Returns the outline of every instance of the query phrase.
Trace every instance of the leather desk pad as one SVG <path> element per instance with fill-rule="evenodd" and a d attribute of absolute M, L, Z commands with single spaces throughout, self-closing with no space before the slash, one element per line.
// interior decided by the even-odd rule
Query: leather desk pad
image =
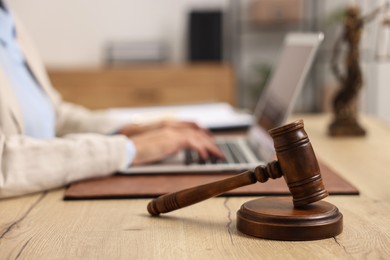
<path fill-rule="evenodd" d="M 64 196 L 64 200 L 101 199 L 134 198 L 145 198 L 156 197 L 160 195 L 181 190 L 187 188 L 220 180 L 230 177 L 238 173 L 211 173 L 207 174 L 204 173 L 200 174 L 192 174 L 138 175 L 114 175 L 102 178 L 85 180 L 71 184 L 65 191 Z M 252 196 L 275 195 L 291 195 L 283 178 L 273 180 L 271 179 L 264 183 L 258 183 L 241 187 L 223 194 L 220 196 Z M 326 165 L 320 162 L 320 167 L 323 180 L 325 187 L 331 195 L 359 195 L 359 190 L 339 175 Z"/>

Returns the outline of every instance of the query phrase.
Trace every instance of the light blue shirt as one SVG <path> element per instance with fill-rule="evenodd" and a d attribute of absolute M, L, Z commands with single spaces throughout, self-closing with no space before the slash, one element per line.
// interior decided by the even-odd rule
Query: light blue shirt
<path fill-rule="evenodd" d="M 22 53 L 16 40 L 15 29 L 12 14 L 4 9 L 0 8 L 0 67 L 4 72 L 11 84 L 15 95 L 20 106 L 24 122 L 24 128 L 25 135 L 40 139 L 49 139 L 55 137 L 55 111 L 52 103 L 32 74 L 29 70 Z M 128 161 L 128 165 L 131 164 L 136 153 L 136 149 L 134 143 L 128 139 L 127 145 Z"/>
<path fill-rule="evenodd" d="M 11 84 L 15 95 L 18 101 L 22 113 L 24 124 L 24 131 L 27 136 L 42 139 L 48 139 L 55 137 L 55 113 L 53 105 L 49 99 L 30 72 L 26 64 L 22 53 L 16 40 L 14 24 L 11 13 L 0 8 L 0 65 Z"/>
<path fill-rule="evenodd" d="M 16 40 L 15 27 L 11 13 L 1 8 L 0 9 L 0 67 L 4 72 L 11 84 L 15 95 L 19 102 L 24 122 L 24 133 L 28 136 L 40 139 L 47 139 L 55 137 L 55 113 L 53 105 L 36 80 L 31 72 L 28 68 L 23 55 Z M 131 164 L 136 153 L 136 149 L 134 143 L 128 139 L 127 146 L 128 162 L 127 166 Z"/>

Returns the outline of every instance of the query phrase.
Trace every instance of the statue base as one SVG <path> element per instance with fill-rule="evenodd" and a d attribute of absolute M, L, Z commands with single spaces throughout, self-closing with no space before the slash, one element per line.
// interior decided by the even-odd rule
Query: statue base
<path fill-rule="evenodd" d="M 330 124 L 329 127 L 329 132 L 328 132 L 330 136 L 364 136 L 366 135 L 366 131 L 359 124 L 356 120 L 336 120 Z"/>
<path fill-rule="evenodd" d="M 336 206 L 325 201 L 321 201 L 297 208 L 293 206 L 292 197 L 263 197 L 258 199 L 252 200 L 243 204 L 237 214 L 237 229 L 243 233 L 252 236 L 266 239 L 279 240 L 295 241 L 318 240 L 333 237 L 341 233 L 343 229 L 343 217 Z"/>

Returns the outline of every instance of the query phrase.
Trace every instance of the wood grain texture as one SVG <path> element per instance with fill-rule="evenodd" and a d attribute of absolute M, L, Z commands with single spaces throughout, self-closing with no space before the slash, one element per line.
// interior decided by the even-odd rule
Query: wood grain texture
<path fill-rule="evenodd" d="M 330 117 L 301 115 L 305 122 L 305 127 L 317 155 L 361 190 L 361 196 L 330 196 L 325 200 L 337 206 L 344 217 L 344 231 L 336 237 L 323 240 L 304 242 L 289 242 L 258 239 L 244 235 L 236 230 L 236 212 L 242 204 L 252 198 L 242 197 L 214 198 L 192 206 L 168 214 L 160 218 L 149 217 L 146 208 L 149 199 L 82 201 L 62 201 L 63 193 L 62 189 L 24 197 L 0 201 L 0 219 L 1 227 L 20 219 L 0 240 L 0 259 L 237 259 L 331 259 L 390 259 L 390 198 L 388 161 L 390 161 L 390 127 L 373 118 L 362 118 L 362 123 L 369 134 L 363 138 L 329 138 L 326 132 Z"/>
<path fill-rule="evenodd" d="M 343 217 L 335 205 L 325 201 L 318 201 L 312 204 L 306 205 L 302 207 L 295 207 L 291 202 L 291 198 L 287 197 L 264 197 L 246 202 L 242 205 L 237 213 L 237 218 L 236 225 L 238 230 L 245 234 L 260 238 L 287 241 L 307 241 L 331 238 L 341 234 L 343 227 Z"/>
<path fill-rule="evenodd" d="M 49 71 L 49 75 L 54 87 L 59 91 L 65 100 L 94 109 L 113 107 L 146 106 L 166 105 L 216 101 L 226 102 L 235 105 L 235 93 L 233 72 L 231 67 L 226 64 L 194 64 L 192 65 L 143 65 L 113 68 L 58 70 L 53 69 Z"/>

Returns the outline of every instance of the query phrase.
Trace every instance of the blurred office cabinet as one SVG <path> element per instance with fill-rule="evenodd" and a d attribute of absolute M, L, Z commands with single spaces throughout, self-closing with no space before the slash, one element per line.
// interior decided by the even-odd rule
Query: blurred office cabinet
<path fill-rule="evenodd" d="M 79 104 L 94 109 L 114 107 L 123 107 L 169 105 L 208 102 L 226 102 L 232 105 L 236 105 L 235 99 L 234 82 L 234 76 L 231 66 L 227 64 L 218 63 L 176 65 L 160 64 L 154 65 L 150 64 L 127 66 L 119 66 L 104 68 L 97 68 L 61 70 L 49 70 L 49 75 L 54 87 L 61 93 L 64 100 Z"/>
<path fill-rule="evenodd" d="M 169 105 L 208 102 L 226 102 L 236 107 L 236 97 L 234 73 L 231 64 L 223 58 L 223 15 L 220 9 L 203 10 L 193 10 L 188 13 L 188 26 L 186 31 L 187 45 L 187 60 L 179 64 L 169 63 L 169 46 L 161 40 L 150 41 L 146 42 L 116 41 L 108 42 L 105 49 L 105 66 L 101 68 L 92 68 L 68 70 L 50 70 L 49 74 L 54 86 L 62 95 L 64 99 L 94 109 L 98 108 L 117 107 Z"/>

